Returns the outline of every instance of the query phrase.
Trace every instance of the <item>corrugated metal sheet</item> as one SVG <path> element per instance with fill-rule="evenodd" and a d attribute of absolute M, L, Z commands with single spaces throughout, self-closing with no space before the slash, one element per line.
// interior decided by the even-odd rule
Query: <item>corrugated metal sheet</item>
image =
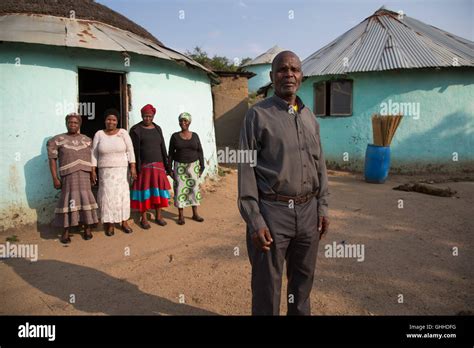
<path fill-rule="evenodd" d="M 99 22 L 87 20 L 65 18 L 45 15 L 17 14 L 0 16 L 0 41 L 30 43 L 83 48 L 91 49 L 126 52 L 131 52 L 163 59 L 183 62 L 189 65 L 203 70 L 213 77 L 218 78 L 213 72 L 195 61 L 178 52 L 153 42 L 147 39 L 127 31 Z"/>
<path fill-rule="evenodd" d="M 281 52 L 285 50 L 277 46 L 274 46 L 264 53 L 258 56 L 254 59 L 246 63 L 246 64 L 242 65 L 242 67 L 261 64 L 267 64 L 272 63 L 273 60 L 276 55 Z"/>
<path fill-rule="evenodd" d="M 311 72 L 311 75 L 323 75 L 327 74 L 327 71 L 332 71 L 333 74 L 341 73 L 347 70 L 351 63 L 351 59 L 353 56 L 353 51 L 356 50 L 360 43 L 361 37 L 366 30 L 367 22 L 363 22 L 348 31 L 321 49 L 311 55 L 302 62 L 303 73 L 307 76 L 305 72 Z M 344 66 L 344 58 L 347 58 L 348 65 Z"/>
<path fill-rule="evenodd" d="M 302 62 L 303 76 L 329 75 L 346 73 L 432 67 L 474 66 L 474 43 L 406 16 L 399 18 L 398 13 L 384 9 L 380 9 L 371 16 L 307 58 Z"/>
<path fill-rule="evenodd" d="M 369 71 L 369 67 L 373 66 L 378 63 L 382 55 L 383 51 L 388 35 L 385 29 L 377 19 L 373 21 L 369 21 L 364 36 L 361 40 L 357 48 L 353 53 L 353 55 L 350 60 L 351 62 L 349 65 L 348 72 L 359 71 Z"/>

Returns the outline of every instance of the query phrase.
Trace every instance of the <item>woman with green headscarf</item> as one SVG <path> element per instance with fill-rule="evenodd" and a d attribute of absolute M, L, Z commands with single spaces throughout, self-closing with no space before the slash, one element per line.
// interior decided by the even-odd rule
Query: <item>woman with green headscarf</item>
<path fill-rule="evenodd" d="M 173 169 L 172 176 L 174 180 L 174 205 L 178 208 L 179 216 L 177 223 L 180 225 L 185 225 L 184 214 L 184 208 L 191 206 L 193 211 L 192 219 L 199 222 L 205 221 L 202 217 L 198 215 L 197 208 L 200 204 L 201 198 L 201 194 L 199 190 L 199 179 L 205 169 L 203 152 L 199 136 L 195 133 L 188 130 L 192 120 L 191 115 L 186 112 L 182 112 L 178 118 L 181 131 L 175 133 L 171 136 L 169 148 L 169 164 Z"/>

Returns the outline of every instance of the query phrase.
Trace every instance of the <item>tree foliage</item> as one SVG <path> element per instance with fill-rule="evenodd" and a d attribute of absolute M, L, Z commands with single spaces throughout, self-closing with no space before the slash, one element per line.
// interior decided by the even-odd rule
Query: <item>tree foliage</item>
<path fill-rule="evenodd" d="M 207 68 L 211 70 L 222 71 L 237 71 L 242 65 L 251 60 L 251 58 L 247 57 L 241 60 L 235 61 L 223 56 L 214 55 L 213 58 L 209 57 L 208 53 L 198 46 L 196 46 L 192 52 L 186 50 L 186 55 L 199 63 Z"/>

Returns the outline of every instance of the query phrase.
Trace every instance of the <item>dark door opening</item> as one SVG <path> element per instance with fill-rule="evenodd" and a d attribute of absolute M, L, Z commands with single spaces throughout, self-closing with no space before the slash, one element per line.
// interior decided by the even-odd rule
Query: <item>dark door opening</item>
<path fill-rule="evenodd" d="M 126 81 L 126 77 L 124 73 L 85 69 L 79 69 L 78 75 L 79 91 L 79 108 L 78 112 L 82 115 L 82 121 L 81 133 L 86 135 L 92 138 L 97 131 L 105 128 L 104 118 L 103 114 L 106 109 L 111 108 L 117 109 L 120 113 L 121 117 L 119 121 L 118 127 L 128 129 L 128 110 Z"/>

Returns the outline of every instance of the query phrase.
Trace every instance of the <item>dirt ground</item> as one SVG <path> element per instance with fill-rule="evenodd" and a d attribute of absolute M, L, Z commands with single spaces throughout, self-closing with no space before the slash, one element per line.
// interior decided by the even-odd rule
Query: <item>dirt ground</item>
<path fill-rule="evenodd" d="M 114 237 L 107 237 L 99 227 L 90 241 L 84 241 L 79 233 L 74 233 L 70 246 L 63 246 L 58 240 L 57 232 L 48 228 L 24 228 L 0 233 L 1 244 L 14 233 L 21 243 L 38 244 L 40 257 L 37 262 L 16 258 L 0 260 L 0 314 L 69 315 L 87 314 L 208 315 L 250 315 L 250 268 L 245 245 L 245 227 L 237 208 L 237 174 L 233 170 L 220 180 L 207 185 L 200 211 L 206 222 L 200 223 L 187 219 L 185 226 L 176 225 L 177 211 L 171 206 L 164 215 L 168 222 L 166 228 L 153 224 L 152 229 L 145 231 L 133 223 L 134 233 L 129 236 L 117 229 Z M 415 177 L 393 176 L 383 185 L 365 183 L 360 176 L 339 172 L 330 172 L 330 206 L 331 222 L 329 234 L 320 244 L 311 302 L 313 315 L 449 315 L 473 311 L 474 303 L 473 275 L 474 255 L 474 182 L 451 182 L 437 185 L 458 190 L 458 197 L 446 198 L 392 190 L 397 184 L 411 181 Z M 360 263 L 354 258 L 325 258 L 325 244 L 340 243 L 365 245 L 365 259 Z M 285 280 L 282 292 L 282 315 L 286 312 Z M 398 208 L 399 199 L 403 199 L 403 209 Z M 453 248 L 457 248 L 458 256 L 453 255 Z M 184 212 L 190 218 L 190 211 Z"/>

